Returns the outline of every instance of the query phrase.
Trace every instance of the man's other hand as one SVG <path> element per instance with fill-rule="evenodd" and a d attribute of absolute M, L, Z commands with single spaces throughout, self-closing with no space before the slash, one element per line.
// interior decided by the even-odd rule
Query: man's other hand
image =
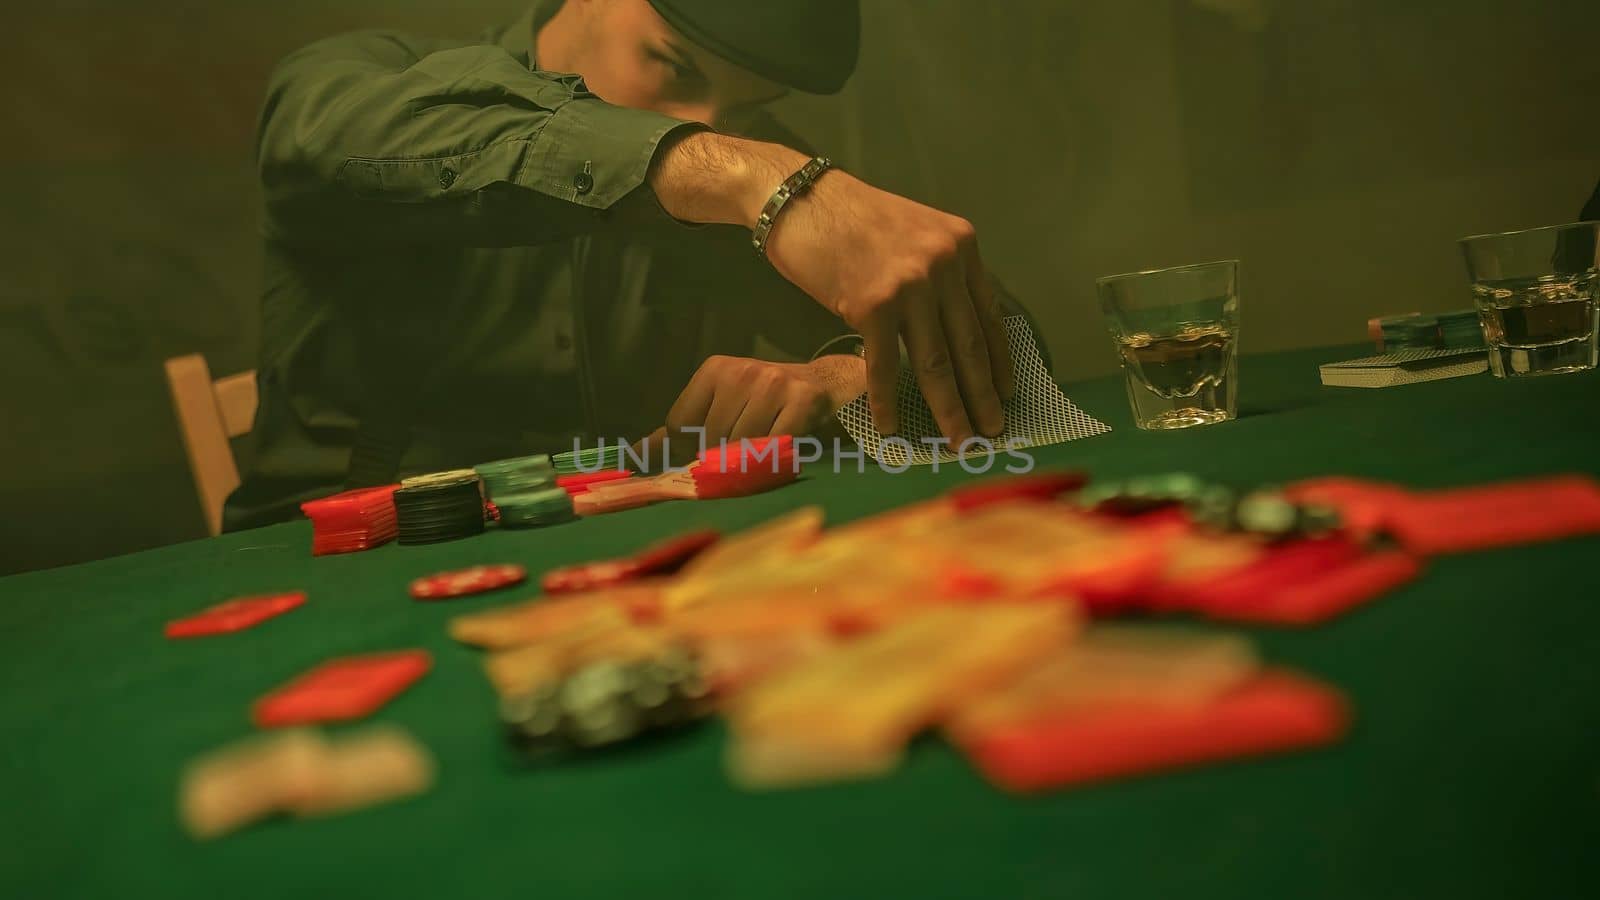
<path fill-rule="evenodd" d="M 772 435 L 835 435 L 838 430 L 833 414 L 865 391 L 865 362 L 857 356 L 825 356 L 809 363 L 778 363 L 732 356 L 712 356 L 702 364 L 668 412 L 666 424 L 636 445 L 636 453 L 654 471 L 667 452 L 673 465 L 681 465 L 693 459 L 702 446 Z"/>

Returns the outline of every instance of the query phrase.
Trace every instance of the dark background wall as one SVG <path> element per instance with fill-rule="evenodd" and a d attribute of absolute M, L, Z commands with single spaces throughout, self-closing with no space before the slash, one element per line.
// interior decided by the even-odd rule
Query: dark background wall
<path fill-rule="evenodd" d="M 1228 256 L 1244 260 L 1245 349 L 1255 351 L 1359 340 L 1368 315 L 1468 305 L 1454 240 L 1465 234 L 1571 220 L 1600 174 L 1600 2 L 1576 0 L 864 0 L 863 66 L 842 97 L 785 101 L 779 115 L 865 178 L 974 219 L 991 265 L 1037 313 L 1065 380 L 1107 372 L 1115 365 L 1094 307 L 1094 276 Z M 274 60 L 325 33 L 376 26 L 468 36 L 520 13 L 520 0 L 352 0 L 214 3 L 71 1 L 10 11 L 0 35 L 0 83 L 8 86 L 0 139 L 0 355 L 7 378 L 0 394 L 0 572 L 43 567 L 196 537 L 204 533 L 161 374 L 162 358 L 200 350 L 218 376 L 254 366 L 258 261 L 250 148 L 259 96 Z"/>

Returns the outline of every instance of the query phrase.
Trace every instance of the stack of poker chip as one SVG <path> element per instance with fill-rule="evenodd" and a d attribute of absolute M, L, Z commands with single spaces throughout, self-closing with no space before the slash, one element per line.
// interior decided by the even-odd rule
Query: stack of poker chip
<path fill-rule="evenodd" d="M 397 536 L 397 515 L 393 497 L 398 485 L 353 490 L 301 504 L 301 509 L 313 522 L 313 555 L 320 555 L 360 551 L 385 544 Z"/>
<path fill-rule="evenodd" d="M 582 473 L 593 473 L 605 470 L 617 471 L 626 468 L 623 464 L 623 448 L 621 444 L 607 446 L 603 443 L 599 446 L 560 453 L 552 456 L 552 463 L 558 475 L 572 475 Z"/>
<path fill-rule="evenodd" d="M 473 467 L 482 480 L 485 493 L 488 499 L 497 503 L 501 498 L 528 491 L 543 489 L 554 485 L 555 471 L 549 455 L 540 454 L 485 463 Z"/>
<path fill-rule="evenodd" d="M 1431 315 L 1413 313 L 1369 319 L 1369 332 L 1375 339 L 1379 352 L 1392 352 L 1406 350 L 1454 349 L 1475 349 L 1486 346 L 1478 314 L 1474 308 Z"/>
<path fill-rule="evenodd" d="M 481 534 L 485 526 L 485 507 L 481 480 L 473 469 L 460 469 L 405 478 L 393 495 L 397 519 L 398 541 L 403 544 L 420 544 L 440 542 Z"/>
<path fill-rule="evenodd" d="M 1487 347 L 1484 336 L 1479 315 L 1475 309 L 1471 309 L 1439 314 L 1436 318 L 1439 330 L 1440 346 L 1444 349 L 1474 349 Z"/>
<path fill-rule="evenodd" d="M 556 484 L 557 470 L 548 455 L 535 455 L 482 464 L 475 468 L 481 477 L 487 498 L 497 508 L 500 527 L 532 527 L 569 521 L 575 517 L 569 493 Z"/>
<path fill-rule="evenodd" d="M 684 648 L 672 648 L 648 658 L 627 661 L 611 660 L 593 662 L 554 682 L 547 683 L 531 692 L 506 698 L 501 705 L 501 721 L 513 746 L 528 756 L 537 757 L 584 751 L 621 744 L 650 734 L 681 727 L 701 718 L 708 711 L 708 691 L 695 658 Z"/>

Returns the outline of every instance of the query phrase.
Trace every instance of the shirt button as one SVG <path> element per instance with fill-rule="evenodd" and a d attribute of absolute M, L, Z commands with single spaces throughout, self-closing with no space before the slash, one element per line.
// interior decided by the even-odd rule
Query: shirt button
<path fill-rule="evenodd" d="M 572 340 L 567 334 L 561 333 L 557 333 L 554 343 L 557 349 L 564 351 L 570 349 L 572 345 Z"/>
<path fill-rule="evenodd" d="M 587 172 L 580 172 L 573 177 L 573 186 L 579 195 L 590 193 L 594 185 L 594 178 Z"/>
<path fill-rule="evenodd" d="M 439 172 L 438 179 L 441 188 L 447 189 L 451 187 L 456 180 L 457 174 L 453 169 L 446 167 Z"/>

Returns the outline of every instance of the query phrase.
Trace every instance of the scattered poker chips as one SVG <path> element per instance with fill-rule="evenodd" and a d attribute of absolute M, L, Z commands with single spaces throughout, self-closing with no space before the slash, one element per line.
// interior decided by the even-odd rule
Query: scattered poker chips
<path fill-rule="evenodd" d="M 621 444 L 607 446 L 603 442 L 600 446 L 555 454 L 552 458 L 553 465 L 558 475 L 569 475 L 581 473 L 591 473 L 606 469 L 615 470 L 624 469 L 623 460 L 623 448 Z"/>
<path fill-rule="evenodd" d="M 471 595 L 499 589 L 523 582 L 528 575 L 524 566 L 512 564 L 474 566 L 460 570 L 441 573 L 414 580 L 409 587 L 409 592 L 413 598 L 420 600 L 446 599 Z"/>
<path fill-rule="evenodd" d="M 301 509 L 313 522 L 313 556 L 371 549 L 396 538 L 398 521 L 393 496 L 398 486 L 397 485 L 357 489 L 300 504 Z"/>
<path fill-rule="evenodd" d="M 1281 492 L 1272 490 L 1237 491 L 1226 486 L 1210 483 L 1189 474 L 1178 473 L 1092 485 L 1079 492 L 1078 503 L 1088 509 L 1120 515 L 1134 515 L 1169 506 L 1181 506 L 1196 523 L 1216 530 L 1252 534 L 1275 540 L 1319 536 L 1340 529 L 1343 520 L 1334 506 L 1296 502 Z"/>
<path fill-rule="evenodd" d="M 535 758 L 616 745 L 650 734 L 677 728 L 698 720 L 708 712 L 708 691 L 694 656 L 686 649 L 676 648 L 643 660 L 595 662 L 580 668 L 560 680 L 544 684 L 530 692 L 506 698 L 501 705 L 501 721 L 513 746 L 528 756 Z"/>
<path fill-rule="evenodd" d="M 482 480 L 484 491 L 488 499 L 497 500 L 503 496 L 545 488 L 554 483 L 555 469 L 548 455 L 540 454 L 486 463 L 476 466 L 475 470 Z"/>
<path fill-rule="evenodd" d="M 1077 502 L 1086 509 L 1122 515 L 1134 515 L 1164 507 L 1204 500 L 1213 487 L 1195 476 L 1183 472 L 1163 475 L 1135 478 L 1120 482 L 1097 482 L 1081 489 L 1077 496 Z"/>
<path fill-rule="evenodd" d="M 393 497 L 397 518 L 398 541 L 402 544 L 420 544 L 440 542 L 481 534 L 485 527 L 485 509 L 481 481 L 477 473 L 469 468 L 418 476 L 403 480 Z"/>
<path fill-rule="evenodd" d="M 1255 490 L 1240 494 L 1220 486 L 1210 486 L 1186 504 L 1187 512 L 1197 523 L 1216 530 L 1252 534 L 1275 540 L 1321 536 L 1340 529 L 1343 523 L 1336 509 L 1327 505 L 1296 502 L 1278 490 Z"/>
<path fill-rule="evenodd" d="M 536 527 L 570 521 L 575 517 L 571 495 L 560 487 L 549 487 L 544 489 L 498 497 L 496 503 L 499 513 L 499 525 L 504 528 Z"/>

